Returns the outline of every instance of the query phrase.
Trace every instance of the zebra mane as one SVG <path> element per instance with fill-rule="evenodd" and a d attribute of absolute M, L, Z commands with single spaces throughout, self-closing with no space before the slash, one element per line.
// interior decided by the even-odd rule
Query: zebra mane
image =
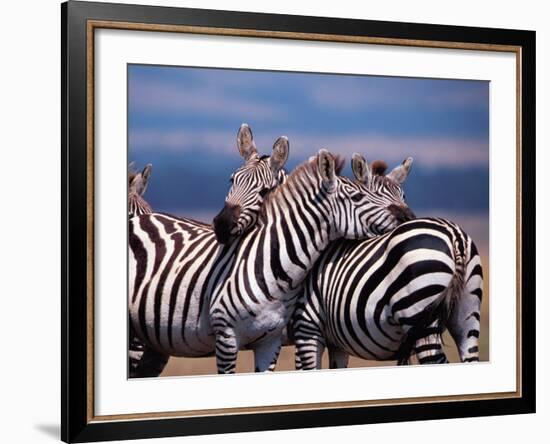
<path fill-rule="evenodd" d="M 374 175 L 383 176 L 384 176 L 386 171 L 388 167 L 387 163 L 382 160 L 376 160 L 372 163 L 371 168 L 371 170 Z"/>
<path fill-rule="evenodd" d="M 284 199 L 281 198 L 282 193 L 285 188 L 295 188 L 298 183 L 306 181 L 316 183 L 320 181 L 320 177 L 318 173 L 318 168 L 317 155 L 311 157 L 295 168 L 291 173 L 286 175 L 286 179 L 277 187 L 272 190 L 266 197 L 259 213 L 259 220 L 264 220 L 267 213 L 267 209 L 271 207 L 275 202 L 279 204 L 284 203 Z M 345 164 L 345 159 L 339 155 L 334 155 L 335 167 L 335 173 L 339 176 Z"/>

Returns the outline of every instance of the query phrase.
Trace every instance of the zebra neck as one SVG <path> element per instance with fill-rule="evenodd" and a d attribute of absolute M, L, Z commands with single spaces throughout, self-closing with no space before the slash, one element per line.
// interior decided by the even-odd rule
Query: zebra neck
<path fill-rule="evenodd" d="M 277 189 L 266 198 L 256 228 L 246 242 L 249 246 L 245 248 L 250 254 L 239 259 L 247 263 L 248 270 L 253 269 L 259 289 L 274 298 L 284 298 L 286 294 L 292 297 L 294 291 L 299 287 L 320 254 L 328 245 L 335 231 L 335 219 L 330 197 L 324 188 L 317 171 L 317 164 L 314 159 L 297 167 Z"/>
<path fill-rule="evenodd" d="M 295 208 L 285 205 L 269 207 L 264 220 L 255 236 L 258 240 L 258 250 L 256 257 L 260 260 L 255 264 L 256 274 L 263 272 L 271 288 L 269 292 L 273 294 L 279 292 L 285 293 L 298 288 L 324 249 L 329 245 L 331 229 L 330 218 L 324 213 L 322 208 L 306 205 L 300 209 Z"/>
<path fill-rule="evenodd" d="M 138 216 L 144 214 L 148 214 L 152 213 L 152 210 L 148 203 L 138 194 L 133 193 L 129 195 L 128 202 L 129 214 L 133 216 Z"/>

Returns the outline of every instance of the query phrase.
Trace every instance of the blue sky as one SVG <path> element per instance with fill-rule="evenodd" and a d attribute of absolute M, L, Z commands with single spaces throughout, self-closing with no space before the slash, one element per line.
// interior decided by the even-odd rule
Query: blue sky
<path fill-rule="evenodd" d="M 241 164 L 235 142 L 236 133 L 241 123 L 246 122 L 251 126 L 258 149 L 263 154 L 268 154 L 276 137 L 286 135 L 290 141 L 290 157 L 287 165 L 289 170 L 322 148 L 344 155 L 349 160 L 353 152 L 360 152 L 369 160 L 384 159 L 393 167 L 410 155 L 416 160 L 405 188 L 409 205 L 419 214 L 478 215 L 488 220 L 489 186 L 489 83 L 484 81 L 424 79 L 349 75 L 274 72 L 139 65 L 128 65 L 128 109 L 129 161 L 135 161 L 137 168 L 152 162 L 153 174 L 145 197 L 155 210 L 172 212 L 186 216 L 207 219 L 223 206 L 231 172 Z M 351 174 L 349 164 L 343 173 Z"/>

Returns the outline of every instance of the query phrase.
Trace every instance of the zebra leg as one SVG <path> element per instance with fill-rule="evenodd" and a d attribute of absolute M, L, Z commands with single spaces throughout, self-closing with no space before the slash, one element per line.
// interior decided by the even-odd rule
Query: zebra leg
<path fill-rule="evenodd" d="M 295 350 L 295 356 L 294 354 L 295 360 L 295 370 L 302 370 L 302 366 L 301 359 L 298 353 Z"/>
<path fill-rule="evenodd" d="M 417 357 L 419 364 L 443 364 L 449 362 L 444 352 L 443 347 L 440 329 L 437 325 L 437 322 L 435 322 L 426 329 L 426 336 L 423 337 L 416 340 L 413 349 L 413 354 Z"/>
<path fill-rule="evenodd" d="M 470 253 L 471 257 L 467 264 L 465 271 L 465 277 L 463 287 L 454 304 L 448 324 L 449 330 L 458 348 L 461 362 L 474 362 L 479 361 L 479 343 L 481 306 L 483 290 L 483 276 L 481 260 L 476 248 L 473 242 L 470 247 Z"/>
<path fill-rule="evenodd" d="M 129 359 L 129 366 L 128 368 L 130 372 L 138 367 L 141 360 L 146 347 L 145 343 L 138 337 L 132 323 L 129 317 L 128 326 L 129 324 L 128 339 L 128 343 L 129 351 L 128 355 Z"/>
<path fill-rule="evenodd" d="M 221 374 L 226 374 L 235 373 L 237 358 L 239 347 L 238 340 L 234 331 L 227 329 L 225 330 L 216 332 L 216 341 L 215 350 L 218 373 Z"/>
<path fill-rule="evenodd" d="M 281 337 L 273 340 L 263 342 L 257 346 L 254 350 L 255 368 L 255 372 L 274 371 L 276 366 L 277 361 L 281 348 Z"/>
<path fill-rule="evenodd" d="M 145 345 L 139 338 L 130 336 L 129 341 L 129 350 L 128 352 L 129 364 L 128 368 L 130 373 L 139 367 L 139 364 L 142 359 L 145 349 Z"/>
<path fill-rule="evenodd" d="M 272 372 L 275 371 L 276 366 L 280 352 L 281 349 L 280 348 L 278 352 L 277 352 L 268 369 L 268 371 Z"/>
<path fill-rule="evenodd" d="M 479 361 L 479 346 L 480 324 L 481 299 L 478 295 L 482 291 L 480 287 L 480 292 L 476 293 L 464 292 L 453 309 L 448 325 L 449 330 L 458 348 L 460 358 L 461 362 L 475 362 Z"/>
<path fill-rule="evenodd" d="M 300 361 L 302 370 L 322 369 L 322 357 L 325 347 L 325 343 L 321 339 L 314 337 L 310 338 L 296 337 L 296 351 L 297 359 Z"/>
<path fill-rule="evenodd" d="M 348 367 L 349 357 L 348 353 L 338 348 L 328 344 L 329 368 L 331 369 L 346 368 Z"/>
<path fill-rule="evenodd" d="M 320 305 L 318 296 L 310 286 L 306 286 L 297 304 L 292 320 L 292 330 L 296 349 L 295 352 L 295 366 L 297 370 L 304 370 L 321 369 L 322 365 L 322 356 L 326 345 L 323 333 L 324 329 L 324 315 Z"/>
<path fill-rule="evenodd" d="M 322 365 L 322 357 L 326 344 L 318 322 L 313 321 L 308 312 L 305 310 L 298 309 L 294 315 L 294 322 L 293 326 L 294 330 L 295 348 L 295 363 L 296 369 L 304 370 L 321 369 Z"/>
<path fill-rule="evenodd" d="M 158 377 L 162 372 L 168 361 L 168 356 L 157 352 L 151 349 L 137 336 L 134 328 L 131 322 L 129 322 L 129 350 L 128 354 L 129 362 L 128 373 L 130 378 Z"/>
<path fill-rule="evenodd" d="M 143 351 L 140 359 L 131 363 L 134 365 L 129 368 L 129 377 L 132 378 L 158 377 L 164 369 L 168 361 L 169 356 L 159 353 L 144 345 Z"/>

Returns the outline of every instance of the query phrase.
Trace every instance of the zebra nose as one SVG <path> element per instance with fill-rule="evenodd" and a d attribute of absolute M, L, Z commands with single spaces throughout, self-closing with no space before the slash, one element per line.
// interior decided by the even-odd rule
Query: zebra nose
<path fill-rule="evenodd" d="M 393 204 L 388 206 L 388 209 L 394 216 L 399 223 L 402 223 L 416 218 L 416 217 L 412 210 L 408 206 L 404 205 L 397 205 Z"/>
<path fill-rule="evenodd" d="M 240 206 L 226 203 L 218 215 L 213 220 L 213 225 L 215 236 L 219 243 L 224 244 L 228 243 L 231 239 L 232 235 L 231 233 L 233 228 L 237 222 L 240 212 Z"/>

